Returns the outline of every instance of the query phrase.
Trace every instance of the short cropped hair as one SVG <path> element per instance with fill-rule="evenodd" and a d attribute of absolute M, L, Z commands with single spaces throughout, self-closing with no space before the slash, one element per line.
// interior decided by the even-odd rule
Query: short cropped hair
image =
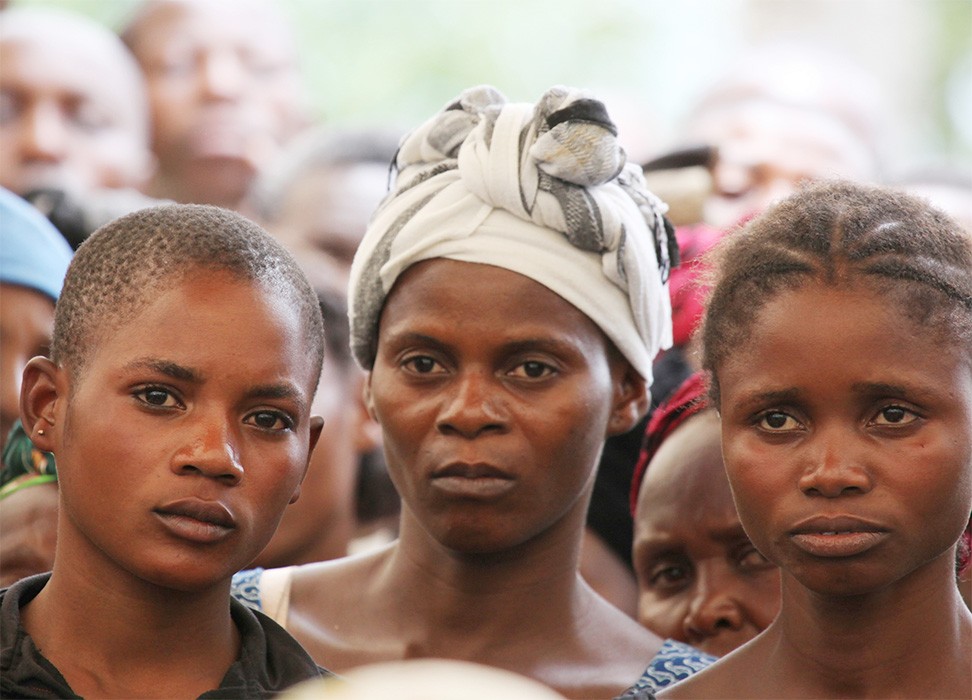
<path fill-rule="evenodd" d="M 834 287 L 861 282 L 878 291 L 888 302 L 920 326 L 942 333 L 946 340 L 972 349 L 972 243 L 958 223 L 923 200 L 894 190 L 840 181 L 813 183 L 773 206 L 742 229 L 726 237 L 714 250 L 714 277 L 702 329 L 702 366 L 711 373 L 711 395 L 716 406 L 719 399 L 718 368 L 747 336 L 761 308 L 779 294 L 814 281 Z"/>
<path fill-rule="evenodd" d="M 115 220 L 97 230 L 79 248 L 67 272 L 63 290 L 56 306 L 51 359 L 78 377 L 99 338 L 135 317 L 154 297 L 202 271 L 223 272 L 244 281 L 259 283 L 275 296 L 290 300 L 296 307 L 319 373 L 324 353 L 323 321 L 316 294 L 290 253 L 259 226 L 238 214 L 215 206 L 174 204 L 140 210 Z"/>

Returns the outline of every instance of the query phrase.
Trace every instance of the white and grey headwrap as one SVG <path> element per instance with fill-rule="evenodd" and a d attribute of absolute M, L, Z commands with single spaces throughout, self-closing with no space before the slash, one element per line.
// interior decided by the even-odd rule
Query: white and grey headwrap
<path fill-rule="evenodd" d="M 352 265 L 349 295 L 353 355 L 363 367 L 371 368 L 376 354 L 379 316 L 385 299 L 401 272 L 420 261 L 437 257 L 493 265 L 514 271 L 542 284 L 582 311 L 600 328 L 645 379 L 650 382 L 652 361 L 657 352 L 672 345 L 671 310 L 666 278 L 677 254 L 673 232 L 663 215 L 668 207 L 646 189 L 640 168 L 627 163 L 603 104 L 581 91 L 563 87 L 549 89 L 536 105 L 508 103 L 496 89 L 483 85 L 463 92 L 458 99 L 403 139 L 396 161 L 398 175 L 394 186 L 373 217 Z"/>

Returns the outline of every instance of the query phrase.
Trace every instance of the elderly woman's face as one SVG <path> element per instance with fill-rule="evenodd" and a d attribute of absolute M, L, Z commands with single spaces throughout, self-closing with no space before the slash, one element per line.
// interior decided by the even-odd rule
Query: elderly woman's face
<path fill-rule="evenodd" d="M 388 468 L 409 512 L 446 548 L 469 553 L 495 552 L 522 544 L 552 529 L 580 531 L 597 460 L 607 434 L 628 430 L 638 417 L 630 407 L 641 398 L 644 386 L 624 361 L 612 359 L 608 342 L 592 320 L 544 286 L 511 271 L 487 265 L 437 259 L 416 264 L 397 280 L 381 315 L 377 357 L 369 381 L 369 405 L 382 426 Z"/>

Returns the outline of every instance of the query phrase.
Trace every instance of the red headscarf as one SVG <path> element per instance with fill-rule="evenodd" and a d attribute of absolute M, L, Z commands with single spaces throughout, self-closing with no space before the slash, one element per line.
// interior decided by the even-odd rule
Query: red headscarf
<path fill-rule="evenodd" d="M 630 494 L 630 510 L 634 516 L 641 484 L 648 465 L 666 438 L 679 426 L 689 418 L 707 408 L 707 384 L 703 373 L 697 372 L 686 379 L 670 397 L 656 409 L 647 426 L 639 458 L 634 471 Z"/>

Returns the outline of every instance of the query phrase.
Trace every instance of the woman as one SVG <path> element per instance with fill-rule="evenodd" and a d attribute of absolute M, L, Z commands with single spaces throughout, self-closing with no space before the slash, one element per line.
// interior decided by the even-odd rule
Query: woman
<path fill-rule="evenodd" d="M 549 90 L 536 106 L 509 104 L 494 89 L 483 87 L 469 91 L 402 141 L 396 187 L 377 212 L 356 256 L 351 275 L 352 348 L 359 363 L 369 371 L 366 394 L 371 412 L 381 425 L 389 471 L 403 501 L 399 540 L 375 554 L 266 574 L 258 586 L 281 590 L 290 607 L 277 615 L 318 661 L 340 672 L 367 663 L 418 657 L 440 657 L 484 663 L 532 677 L 572 698 L 640 697 L 707 664 L 708 658 L 687 646 L 661 640 L 596 595 L 577 574 L 578 556 L 597 461 L 606 437 L 632 429 L 646 410 L 652 358 L 670 342 L 670 311 L 665 280 L 672 238 L 660 202 L 645 190 L 637 167 L 627 166 L 603 104 L 566 87 Z"/>
<path fill-rule="evenodd" d="M 781 568 L 781 613 L 759 636 L 663 696 L 686 698 L 972 697 L 972 615 L 961 600 L 954 574 L 968 567 L 972 486 L 972 243 L 956 223 L 919 199 L 889 190 L 837 182 L 813 185 L 789 197 L 726 240 L 703 326 L 703 365 L 712 374 L 711 399 L 720 410 L 725 467 L 743 528 L 761 553 Z"/>

